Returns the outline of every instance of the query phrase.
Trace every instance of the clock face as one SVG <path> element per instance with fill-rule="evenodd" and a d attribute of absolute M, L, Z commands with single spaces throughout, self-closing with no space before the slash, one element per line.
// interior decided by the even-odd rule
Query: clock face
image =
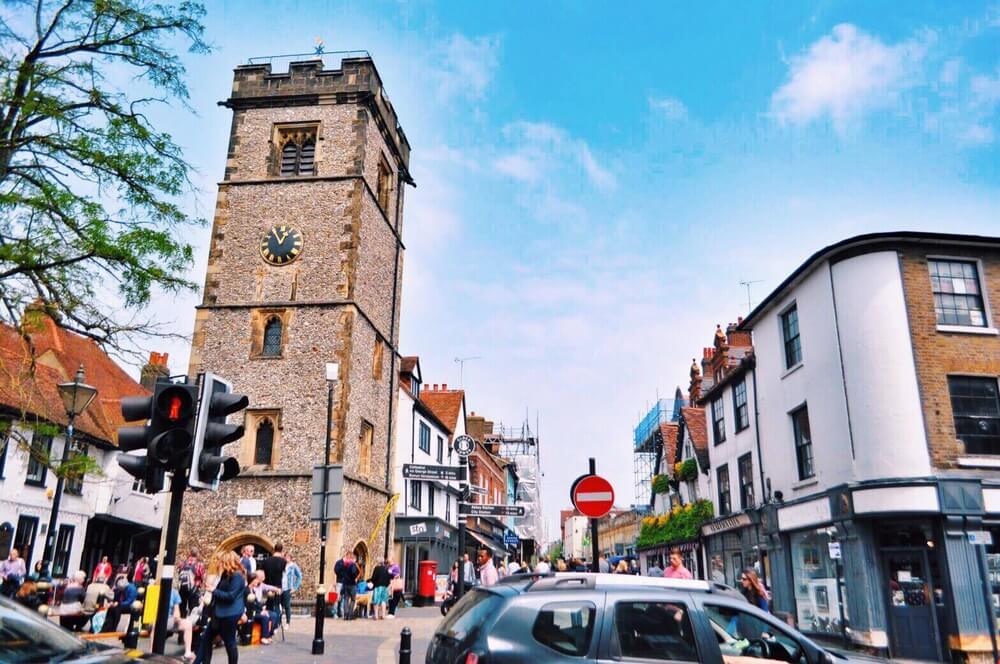
<path fill-rule="evenodd" d="M 289 225 L 275 225 L 267 231 L 260 243 L 260 252 L 263 259 L 273 265 L 285 265 L 295 260 L 301 252 L 303 247 L 303 237 L 300 231 Z"/>

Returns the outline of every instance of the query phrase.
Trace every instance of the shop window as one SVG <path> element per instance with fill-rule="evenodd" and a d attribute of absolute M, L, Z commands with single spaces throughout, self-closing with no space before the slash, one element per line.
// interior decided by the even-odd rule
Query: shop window
<path fill-rule="evenodd" d="M 29 450 L 29 458 L 25 483 L 30 485 L 39 486 L 44 486 L 47 475 L 48 465 L 50 457 L 52 442 L 51 436 L 46 435 L 35 432 L 32 437 L 31 444 Z"/>
<path fill-rule="evenodd" d="M 779 661 L 792 662 L 805 661 L 803 645 L 787 631 L 745 610 L 739 608 L 711 604 L 706 602 L 704 606 L 705 613 L 711 624 L 724 661 L 728 661 L 732 657 L 741 659 L 747 657 L 760 658 L 766 661 Z"/>
<path fill-rule="evenodd" d="M 430 442 L 431 434 L 429 426 L 425 422 L 421 421 L 419 425 L 419 449 L 425 453 L 430 454 Z"/>
<path fill-rule="evenodd" d="M 719 504 L 719 515 L 722 516 L 729 514 L 731 511 L 731 497 L 728 465 L 724 464 L 717 469 L 717 477 Z"/>
<path fill-rule="evenodd" d="M 798 475 L 799 480 L 804 480 L 815 476 L 813 458 L 813 452 L 807 406 L 803 406 L 791 414 L 793 429 Z"/>
<path fill-rule="evenodd" d="M 595 605 L 589 602 L 560 602 L 543 605 L 537 614 L 532 630 L 532 636 L 539 643 L 561 654 L 578 657 L 585 656 L 589 651 L 594 629 Z"/>
<path fill-rule="evenodd" d="M 724 408 L 723 400 L 720 398 L 713 401 L 711 405 L 713 427 L 714 443 L 717 445 L 725 441 L 726 435 L 725 431 Z"/>
<path fill-rule="evenodd" d="M 973 261 L 929 260 L 928 264 L 934 298 L 936 319 L 939 325 L 986 327 L 987 322 L 977 263 Z"/>
<path fill-rule="evenodd" d="M 745 379 L 737 383 L 733 388 L 734 416 L 735 424 L 735 428 L 737 432 L 747 428 L 749 425 L 749 417 L 747 397 L 746 381 Z"/>
<path fill-rule="evenodd" d="M 802 362 L 802 354 L 798 319 L 797 314 L 797 305 L 793 306 L 781 314 L 780 318 L 785 359 L 785 363 L 786 369 L 790 369 Z"/>
<path fill-rule="evenodd" d="M 410 480 L 409 482 L 410 490 L 410 507 L 411 507 L 417 510 L 422 510 L 422 482 Z"/>
<path fill-rule="evenodd" d="M 615 634 L 617 638 L 612 650 L 618 649 L 615 658 L 699 662 L 693 629 L 685 606 L 676 602 L 619 602 L 615 608 Z"/>
<path fill-rule="evenodd" d="M 738 474 L 740 490 L 740 505 L 743 510 L 751 509 L 755 506 L 755 502 L 753 484 L 753 478 L 752 457 L 749 452 L 738 459 Z"/>
<path fill-rule="evenodd" d="M 980 455 L 993 455 L 1000 454 L 1000 395 L 998 395 L 998 382 L 996 377 L 956 376 L 948 376 L 948 383 L 957 438 L 964 443 L 966 453 Z"/>
<path fill-rule="evenodd" d="M 53 561 L 53 566 L 51 572 L 54 577 L 65 577 L 67 574 L 75 527 L 63 524 L 59 526 L 58 533 Z"/>
<path fill-rule="evenodd" d="M 39 522 L 39 518 L 21 515 L 18 518 L 17 527 L 14 538 L 14 548 L 18 549 L 20 557 L 24 559 L 27 566 L 32 558 Z"/>
<path fill-rule="evenodd" d="M 834 561 L 829 556 L 830 535 L 823 529 L 790 534 L 794 594 L 797 613 L 797 623 L 801 631 L 837 635 L 841 634 L 840 607 L 838 603 L 837 582 L 838 576 Z M 846 589 L 841 579 L 841 595 L 844 599 L 844 614 L 847 618 Z"/>
<path fill-rule="evenodd" d="M 359 456 L 358 471 L 360 475 L 367 477 L 371 471 L 371 460 L 373 441 L 373 426 L 364 420 L 361 425 L 361 430 L 359 436 Z"/>

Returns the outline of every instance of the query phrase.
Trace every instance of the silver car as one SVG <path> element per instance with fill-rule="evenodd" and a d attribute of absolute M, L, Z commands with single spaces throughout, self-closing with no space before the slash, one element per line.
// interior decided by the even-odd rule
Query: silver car
<path fill-rule="evenodd" d="M 474 589 L 459 601 L 438 628 L 427 651 L 427 664 L 496 664 L 520 662 L 573 662 L 588 661 L 606 663 L 663 661 L 720 664 L 752 664 L 757 661 L 803 664 L 846 664 L 848 658 L 825 649 L 782 622 L 746 602 L 739 595 L 703 581 L 602 574 L 568 573 L 515 577 L 493 587 Z"/>

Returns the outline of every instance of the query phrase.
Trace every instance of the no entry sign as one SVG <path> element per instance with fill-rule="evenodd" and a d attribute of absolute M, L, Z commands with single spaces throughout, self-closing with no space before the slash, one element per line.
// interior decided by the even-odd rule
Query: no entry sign
<path fill-rule="evenodd" d="M 571 496 L 574 507 L 583 515 L 593 519 L 598 519 L 609 513 L 613 506 L 615 494 L 612 485 L 604 478 L 595 474 L 582 476 L 574 482 L 571 492 Z"/>

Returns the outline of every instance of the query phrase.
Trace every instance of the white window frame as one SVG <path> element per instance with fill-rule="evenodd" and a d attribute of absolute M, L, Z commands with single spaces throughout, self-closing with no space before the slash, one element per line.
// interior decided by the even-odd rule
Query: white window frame
<path fill-rule="evenodd" d="M 794 299 L 789 302 L 777 312 L 776 322 L 777 328 L 777 336 L 780 356 L 782 359 L 782 379 L 796 371 L 804 365 L 804 350 L 801 343 L 802 332 L 801 327 L 801 317 L 797 315 L 799 329 L 800 349 L 800 358 L 799 362 L 789 367 L 787 363 L 787 358 L 785 346 L 783 318 L 794 307 L 797 311 L 797 300 Z"/>
<path fill-rule="evenodd" d="M 993 324 L 994 320 L 990 302 L 983 261 L 977 257 L 934 254 L 929 254 L 924 257 L 925 263 L 924 267 L 927 274 L 928 285 L 930 286 L 929 262 L 933 260 L 938 261 L 949 261 L 969 263 L 975 263 L 983 302 L 983 314 L 988 324 L 984 327 L 957 325 L 942 325 L 937 323 L 936 312 L 935 317 L 936 331 L 942 332 L 998 336 L 1000 332 Z M 933 290 L 931 286 L 932 298 L 933 304 Z"/>

